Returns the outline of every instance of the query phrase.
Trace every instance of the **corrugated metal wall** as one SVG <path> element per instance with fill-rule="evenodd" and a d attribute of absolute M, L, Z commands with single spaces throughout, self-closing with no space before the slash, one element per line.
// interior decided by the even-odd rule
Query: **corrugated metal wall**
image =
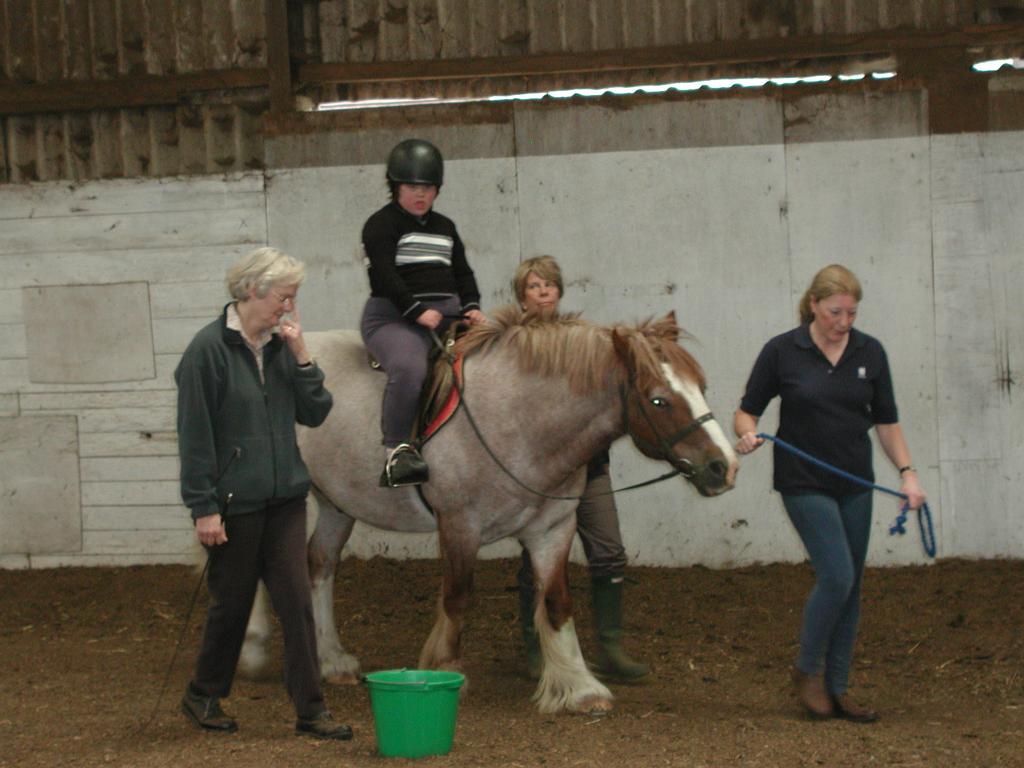
<path fill-rule="evenodd" d="M 747 0 L 305 0 L 0 0 L 0 84 L 82 83 L 82 88 L 133 76 L 163 77 L 212 71 L 267 71 L 267 13 L 274 3 L 286 4 L 292 68 L 297 74 L 304 64 L 456 60 L 600 51 L 721 42 L 724 59 L 732 42 L 819 35 L 827 45 L 829 36 L 897 30 L 935 30 L 1024 20 L 1023 0 Z M 0 154 L 0 181 L 156 176 L 236 171 L 263 167 L 261 116 L 268 108 L 267 88 L 260 87 L 185 94 L 177 103 L 167 105 L 5 116 L 0 102 L 3 150 Z M 411 80 L 343 86 L 295 83 L 312 100 L 390 96 L 466 96 L 572 87 L 692 79 L 739 72 L 820 69 L 820 58 L 813 65 L 797 60 L 739 67 L 719 66 L 507 78 L 495 77 L 433 81 Z"/>
<path fill-rule="evenodd" d="M 319 27 L 318 42 L 322 61 L 389 61 L 441 58 L 468 58 L 568 51 L 575 52 L 754 38 L 817 34 L 838 34 L 897 28 L 939 28 L 974 23 L 993 16 L 988 3 L 923 0 L 637 0 L 389 0 L 326 0 L 302 5 L 310 17 L 307 28 Z"/>
<path fill-rule="evenodd" d="M 4 77 L 17 83 L 89 82 L 131 75 L 169 75 L 234 68 L 262 68 L 266 67 L 264 0 L 216 0 L 3 0 L 0 4 L 0 58 Z M 235 171 L 262 167 L 262 135 L 257 120 L 266 107 L 266 93 L 211 93 L 173 106 L 3 117 L 4 160 L 0 175 L 11 181 L 153 176 Z"/>
<path fill-rule="evenodd" d="M 893 30 L 934 30 L 1001 22 L 1024 16 L 1024 3 L 1019 0 L 997 3 L 955 0 L 494 0 L 327 0 L 305 4 L 305 30 L 320 30 L 316 36 L 306 33 L 311 57 L 326 62 L 364 62 L 462 59 L 570 52 L 574 53 L 720 42 L 724 59 L 732 41 L 817 35 L 833 36 Z M 466 81 L 420 81 L 362 85 L 323 94 L 324 98 L 422 97 L 428 95 L 461 96 L 623 84 L 628 85 L 698 79 L 752 71 L 753 65 L 637 70 L 612 73 Z M 785 62 L 785 71 L 807 71 L 808 63 L 797 60 Z M 761 66 L 757 69 L 779 74 L 779 66 Z M 819 70 L 818 62 L 808 68 Z"/>

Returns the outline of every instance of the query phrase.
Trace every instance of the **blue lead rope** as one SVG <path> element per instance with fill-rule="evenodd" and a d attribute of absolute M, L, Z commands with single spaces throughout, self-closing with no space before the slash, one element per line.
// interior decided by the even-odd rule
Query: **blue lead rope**
<path fill-rule="evenodd" d="M 909 501 L 907 495 L 893 489 L 876 484 L 838 468 L 811 455 L 777 437 L 759 432 L 756 436 L 773 442 L 785 450 L 817 466 L 864 487 L 886 493 L 903 499 L 904 503 L 896 520 L 889 530 L 890 535 L 906 533 L 905 525 L 909 508 Z M 926 501 L 918 511 L 918 524 L 925 553 L 930 557 L 934 558 L 936 554 L 936 545 L 930 509 Z"/>

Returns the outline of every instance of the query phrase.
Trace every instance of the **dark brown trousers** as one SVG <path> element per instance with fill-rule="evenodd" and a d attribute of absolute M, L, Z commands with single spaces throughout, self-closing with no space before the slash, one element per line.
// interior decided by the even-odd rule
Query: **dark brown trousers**
<path fill-rule="evenodd" d="M 226 517 L 227 543 L 210 549 L 208 577 L 210 604 L 192 685 L 198 693 L 221 698 L 229 696 L 259 580 L 265 583 L 282 627 L 285 651 L 285 683 L 299 717 L 313 718 L 325 709 L 320 680 L 306 551 L 306 508 L 305 497 L 272 504 L 258 512 Z"/>

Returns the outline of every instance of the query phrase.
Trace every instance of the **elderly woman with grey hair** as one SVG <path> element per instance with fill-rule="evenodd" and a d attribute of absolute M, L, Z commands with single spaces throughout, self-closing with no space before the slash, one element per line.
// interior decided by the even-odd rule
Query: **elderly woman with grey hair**
<path fill-rule="evenodd" d="M 258 583 L 264 581 L 284 631 L 286 687 L 297 711 L 296 732 L 322 739 L 350 739 L 351 728 L 337 723 L 326 709 L 322 693 L 305 551 L 306 496 L 311 480 L 296 443 L 295 423 L 316 427 L 325 420 L 333 404 L 322 374 L 306 347 L 295 302 L 306 271 L 302 263 L 273 248 L 258 248 L 228 270 L 227 286 L 232 299 L 220 317 L 199 331 L 187 348 L 174 374 L 178 387 L 178 428 L 182 497 L 194 521 L 197 538 L 208 552 L 208 585 L 211 599 L 195 671 L 181 702 L 183 712 L 194 723 L 207 731 L 234 732 L 238 725 L 219 705 L 230 691 Z"/>

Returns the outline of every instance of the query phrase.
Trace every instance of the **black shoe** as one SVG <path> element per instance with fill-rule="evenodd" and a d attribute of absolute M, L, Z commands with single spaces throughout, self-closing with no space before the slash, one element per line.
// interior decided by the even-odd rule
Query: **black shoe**
<path fill-rule="evenodd" d="M 303 735 L 308 735 L 318 739 L 341 740 L 351 740 L 353 733 L 350 726 L 337 723 L 329 712 L 325 711 L 312 718 L 298 718 L 296 722 L 296 732 Z"/>
<path fill-rule="evenodd" d="M 195 693 L 190 683 L 181 702 L 181 708 L 184 714 L 202 729 L 216 732 L 231 733 L 237 731 L 238 727 L 237 722 L 223 711 L 217 697 L 210 697 Z"/>
<path fill-rule="evenodd" d="M 408 444 L 403 443 L 392 450 L 389 454 L 379 481 L 380 487 L 397 487 L 420 484 L 429 481 L 429 467 L 415 448 Z"/>

